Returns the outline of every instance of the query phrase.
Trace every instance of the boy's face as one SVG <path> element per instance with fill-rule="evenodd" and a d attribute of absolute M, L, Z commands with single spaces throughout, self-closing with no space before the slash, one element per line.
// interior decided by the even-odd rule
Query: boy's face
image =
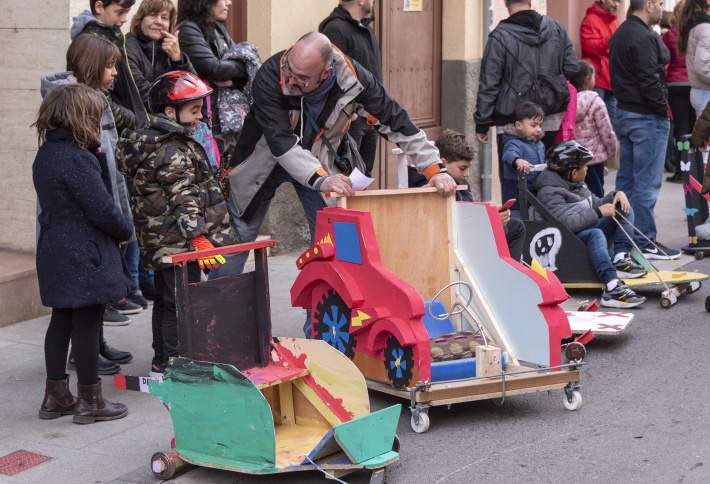
<path fill-rule="evenodd" d="M 526 118 L 521 121 L 515 121 L 515 127 L 520 130 L 524 132 L 525 136 L 529 138 L 539 139 L 543 132 L 542 128 L 543 120 L 542 118 Z"/>
<path fill-rule="evenodd" d="M 121 3 L 113 3 L 105 7 L 101 1 L 99 1 L 95 4 L 96 16 L 97 20 L 110 27 L 116 26 L 121 27 L 127 20 L 127 14 L 131 8 L 121 6 Z"/>
<path fill-rule="evenodd" d="M 469 169 L 473 161 L 461 160 L 451 160 L 441 159 L 445 164 L 446 168 L 448 172 L 455 180 L 458 184 L 462 184 L 464 180 L 469 174 Z"/>
<path fill-rule="evenodd" d="M 196 128 L 196 123 L 202 119 L 202 113 L 203 99 L 199 99 L 197 100 L 191 101 L 185 104 L 180 108 L 179 115 L 179 122 L 185 125 L 193 132 Z"/>
<path fill-rule="evenodd" d="M 580 167 L 572 170 L 571 177 L 571 181 L 575 183 L 577 183 L 581 182 L 585 180 L 588 169 L 587 165 L 584 165 Z"/>

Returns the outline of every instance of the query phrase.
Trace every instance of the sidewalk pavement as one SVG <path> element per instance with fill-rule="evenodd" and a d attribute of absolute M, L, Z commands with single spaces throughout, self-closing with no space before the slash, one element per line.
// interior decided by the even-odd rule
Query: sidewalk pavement
<path fill-rule="evenodd" d="M 169 449 L 173 435 L 170 415 L 156 397 L 138 392 L 114 390 L 112 376 L 103 378 L 104 397 L 128 404 L 129 413 L 125 419 L 91 425 L 73 425 L 71 415 L 49 421 L 39 419 L 37 413 L 43 396 L 45 378 L 43 347 L 48 316 L 0 328 L 0 457 L 22 450 L 50 457 L 52 459 L 12 476 L 0 474 L 0 484 L 51 482 L 53 484 L 93 482 L 114 484 L 159 482 L 151 474 L 149 462 L 153 452 Z M 409 411 L 404 409 L 399 430 L 402 440 L 402 459 L 388 482 L 464 482 L 462 474 L 455 474 L 467 467 L 449 459 L 447 449 L 464 449 L 462 452 L 470 454 L 470 435 L 494 440 L 478 462 L 486 460 L 499 474 L 507 472 L 507 460 L 514 455 L 523 460 L 525 449 L 512 440 L 535 442 L 536 449 L 548 428 L 547 443 L 559 435 L 573 435 L 578 424 L 596 428 L 595 435 L 619 432 L 604 423 L 587 422 L 586 419 L 607 418 L 596 414 L 607 406 L 603 401 L 598 402 L 599 410 L 594 410 L 593 394 L 585 417 L 567 417 L 571 412 L 559 411 L 558 394 L 554 396 L 554 412 L 559 428 L 545 420 L 547 414 L 536 403 L 546 396 L 512 399 L 501 408 L 484 403 L 456 405 L 449 413 L 445 409 L 435 412 L 436 425 L 441 427 L 426 434 L 414 435 L 409 426 Z M 306 312 L 291 307 L 289 290 L 296 276 L 296 253 L 269 258 L 273 335 L 299 338 Z M 150 309 L 133 316 L 130 326 L 104 328 L 108 343 L 135 356 L 131 363 L 122 365 L 123 375 L 145 376 L 150 372 L 151 349 Z M 656 211 L 659 228 L 658 240 L 676 249 L 688 242 L 681 185 L 664 182 Z M 175 478 L 173 482 L 280 483 L 324 481 L 317 472 L 295 473 L 275 476 L 244 476 L 223 471 L 197 468 Z M 662 320 L 672 314 L 662 313 L 654 298 L 635 321 L 636 339 L 643 326 L 641 317 Z M 591 386 L 620 369 L 609 366 L 618 359 L 589 369 Z M 371 392 L 372 410 L 404 401 Z M 471 427 L 471 434 L 458 434 L 474 414 L 478 427 Z M 552 455 L 561 455 L 559 447 L 543 457 L 555 473 Z M 367 482 L 367 476 L 360 473 L 345 479 L 349 482 Z M 517 410 L 517 422 L 502 422 Z M 605 454 L 599 442 L 587 448 Z M 616 392 L 612 398 L 614 406 L 623 409 Z M 77 378 L 71 371 L 71 385 L 74 390 Z M 506 462 L 497 462 L 494 457 L 502 453 Z M 665 262 L 658 266 L 674 269 L 674 264 Z M 692 304 L 699 304 L 700 296 L 692 297 Z M 693 259 L 685 254 L 681 262 Z M 467 417 L 473 407 L 478 412 Z M 596 395 L 598 401 L 606 389 Z M 638 392 L 627 398 L 638 398 Z"/>

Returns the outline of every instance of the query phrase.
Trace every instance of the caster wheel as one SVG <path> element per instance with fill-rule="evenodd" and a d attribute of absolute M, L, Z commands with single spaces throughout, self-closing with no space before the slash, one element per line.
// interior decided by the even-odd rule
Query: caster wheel
<path fill-rule="evenodd" d="M 671 307 L 672 305 L 671 299 L 663 297 L 665 298 L 661 298 L 660 303 L 660 304 L 662 308 L 667 309 Z"/>
<path fill-rule="evenodd" d="M 566 393 L 564 394 L 563 399 L 564 404 L 567 409 L 571 411 L 576 411 L 581 407 L 582 403 L 582 397 L 579 391 L 575 390 L 572 393 L 572 397 L 571 402 L 569 401 Z"/>
<path fill-rule="evenodd" d="M 706 311 L 710 312 L 710 296 L 708 296 L 705 300 L 705 307 Z"/>
<path fill-rule="evenodd" d="M 423 433 L 428 430 L 430 425 L 430 421 L 427 413 L 421 412 L 419 414 L 419 421 L 418 425 L 415 421 L 414 416 L 411 417 L 411 425 L 413 429 L 416 433 Z"/>
<path fill-rule="evenodd" d="M 170 479 L 175 473 L 177 466 L 173 459 L 165 452 L 156 452 L 151 459 L 151 467 L 154 475 L 157 478 L 165 480 Z"/>
<path fill-rule="evenodd" d="M 705 253 L 702 251 L 698 251 L 694 253 L 694 258 L 699 261 L 705 258 Z"/>

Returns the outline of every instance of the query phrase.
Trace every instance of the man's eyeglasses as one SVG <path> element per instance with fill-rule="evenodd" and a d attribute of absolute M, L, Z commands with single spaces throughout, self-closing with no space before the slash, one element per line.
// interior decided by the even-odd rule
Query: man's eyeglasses
<path fill-rule="evenodd" d="M 290 79 L 294 79 L 298 85 L 303 88 L 307 87 L 322 74 L 325 69 L 321 70 L 318 75 L 312 78 L 306 78 L 300 75 L 295 75 L 291 70 L 288 64 L 288 54 L 284 59 L 283 63 L 281 67 L 285 76 L 287 80 Z"/>

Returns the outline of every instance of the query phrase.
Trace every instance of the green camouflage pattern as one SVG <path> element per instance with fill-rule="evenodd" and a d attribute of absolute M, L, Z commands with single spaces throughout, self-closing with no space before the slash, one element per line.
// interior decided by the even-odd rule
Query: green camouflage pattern
<path fill-rule="evenodd" d="M 238 239 L 230 224 L 227 206 L 218 182 L 213 175 L 204 149 L 194 138 L 189 130 L 163 115 L 150 116 L 148 125 L 142 129 L 124 132 L 116 147 L 116 159 L 118 168 L 127 178 L 136 234 L 141 251 L 144 265 L 147 269 L 163 269 L 170 266 L 162 262 L 162 256 L 192 250 L 191 240 L 201 235 L 206 237 L 215 247 L 237 243 Z"/>

